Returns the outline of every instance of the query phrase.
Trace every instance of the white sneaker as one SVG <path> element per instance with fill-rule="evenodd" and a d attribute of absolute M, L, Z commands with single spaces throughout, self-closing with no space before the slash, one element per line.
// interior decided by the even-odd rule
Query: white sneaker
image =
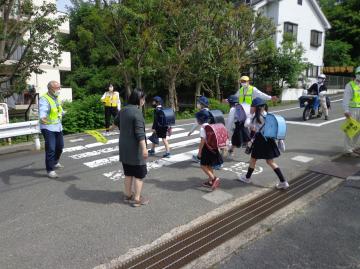
<path fill-rule="evenodd" d="M 48 173 L 48 177 L 51 178 L 58 178 L 59 176 L 55 171 L 51 171 L 49 172 Z"/>
<path fill-rule="evenodd" d="M 251 178 L 246 178 L 246 176 L 244 175 L 240 175 L 242 176 L 238 177 L 238 180 L 245 183 L 251 183 Z"/>
<path fill-rule="evenodd" d="M 289 185 L 287 181 L 283 181 L 285 182 L 279 182 L 276 186 L 277 189 L 285 189 L 289 188 Z"/>
<path fill-rule="evenodd" d="M 59 169 L 65 168 L 64 167 L 62 164 L 58 163 L 54 165 L 54 168 Z"/>

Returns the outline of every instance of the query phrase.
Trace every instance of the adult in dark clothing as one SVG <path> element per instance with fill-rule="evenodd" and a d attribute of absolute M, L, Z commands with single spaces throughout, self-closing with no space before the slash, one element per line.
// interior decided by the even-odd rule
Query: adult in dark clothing
<path fill-rule="evenodd" d="M 308 94 L 310 95 L 314 95 L 318 96 L 320 101 L 320 105 L 322 112 L 325 116 L 325 120 L 328 120 L 328 106 L 326 96 L 327 88 L 325 84 L 324 84 L 326 77 L 324 74 L 320 74 L 318 77 L 318 81 L 316 83 L 312 84 L 310 88 L 308 90 Z M 321 115 L 319 112 L 319 116 L 321 117 Z"/>
<path fill-rule="evenodd" d="M 128 105 L 119 112 L 114 122 L 114 124 L 118 126 L 120 131 L 119 144 L 119 158 L 122 163 L 125 176 L 125 195 L 124 202 L 130 203 L 135 207 L 136 207 L 146 204 L 150 201 L 141 196 L 141 192 L 143 187 L 143 180 L 147 173 L 146 161 L 148 154 L 146 146 L 145 123 L 141 108 L 145 102 L 145 95 L 143 91 L 136 88 L 131 94 L 129 98 Z M 132 191 L 132 186 L 134 182 L 134 191 Z"/>

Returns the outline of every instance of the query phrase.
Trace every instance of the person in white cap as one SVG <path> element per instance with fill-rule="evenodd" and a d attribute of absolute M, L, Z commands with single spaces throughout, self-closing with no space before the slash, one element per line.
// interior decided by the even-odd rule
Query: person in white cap
<path fill-rule="evenodd" d="M 344 92 L 343 103 L 344 114 L 347 119 L 351 117 L 356 120 L 360 122 L 360 65 L 355 70 L 355 79 L 346 84 Z M 354 155 L 360 157 L 360 146 L 358 142 L 359 140 L 360 134 L 358 134 L 351 139 L 345 134 L 345 152 L 349 155 Z"/>
<path fill-rule="evenodd" d="M 319 96 L 320 103 L 321 109 L 323 114 L 325 114 L 325 120 L 328 120 L 329 112 L 327 103 L 326 98 L 327 87 L 326 86 L 324 83 L 326 79 L 326 76 L 323 74 L 319 74 L 318 76 L 318 80 L 316 83 L 312 84 L 310 88 L 308 90 L 308 94 L 312 95 L 316 95 Z M 321 117 L 321 113 L 320 114 L 319 112 L 318 117 Z"/>
<path fill-rule="evenodd" d="M 258 97 L 266 101 L 271 100 L 276 101 L 279 99 L 275 96 L 270 96 L 262 92 L 255 87 L 249 84 L 250 80 L 248 76 L 242 76 L 240 79 L 241 86 L 240 88 L 235 94 L 239 99 L 239 104 L 248 104 L 244 106 L 246 106 L 250 107 L 252 100 Z"/>

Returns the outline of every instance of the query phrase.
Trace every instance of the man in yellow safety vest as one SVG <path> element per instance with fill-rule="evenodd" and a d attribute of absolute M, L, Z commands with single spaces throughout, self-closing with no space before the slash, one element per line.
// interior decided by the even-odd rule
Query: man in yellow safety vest
<path fill-rule="evenodd" d="M 46 94 L 42 95 L 39 101 L 39 108 L 40 128 L 45 140 L 45 161 L 47 173 L 48 177 L 53 178 L 58 178 L 58 175 L 55 171 L 55 169 L 64 168 L 59 162 L 60 157 L 62 153 L 64 145 L 63 134 L 62 132 L 63 128 L 61 123 L 63 114 L 64 113 L 58 98 L 61 88 L 59 83 L 55 81 L 50 81 L 47 86 L 48 90 Z"/>
<path fill-rule="evenodd" d="M 343 104 L 344 114 L 347 119 L 351 117 L 356 120 L 360 122 L 360 65 L 355 70 L 355 80 L 350 81 L 345 87 L 343 100 Z M 358 142 L 360 134 L 358 134 L 351 139 L 345 134 L 345 150 L 348 155 L 355 156 L 360 156 L 360 146 Z"/>
<path fill-rule="evenodd" d="M 111 115 L 114 119 L 121 108 L 121 103 L 118 91 L 114 91 L 114 88 L 112 84 L 110 84 L 107 92 L 105 92 L 101 99 L 105 107 L 105 122 L 106 132 L 109 132 L 110 123 Z"/>
<path fill-rule="evenodd" d="M 248 76 L 242 76 L 240 79 L 241 86 L 240 88 L 235 94 L 239 99 L 239 103 L 242 104 L 247 104 L 246 107 L 250 107 L 252 100 L 258 97 L 266 101 L 271 100 L 276 101 L 278 98 L 275 96 L 270 96 L 262 92 L 255 87 L 249 84 L 250 80 Z"/>

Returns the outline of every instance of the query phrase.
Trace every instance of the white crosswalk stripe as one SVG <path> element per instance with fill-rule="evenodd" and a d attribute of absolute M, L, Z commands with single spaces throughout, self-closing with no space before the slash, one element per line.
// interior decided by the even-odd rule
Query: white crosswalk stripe
<path fill-rule="evenodd" d="M 65 153 L 79 151 L 101 146 L 106 145 L 118 143 L 119 139 L 118 138 L 109 140 L 108 141 L 106 144 L 98 142 L 85 145 L 76 146 L 67 148 L 64 148 L 63 151 Z M 187 135 L 187 132 L 183 132 L 185 133 L 175 134 L 170 136 L 168 140 L 184 137 Z M 180 131 L 185 129 L 179 128 L 175 128 L 171 131 L 176 132 Z M 146 137 L 150 136 L 152 133 L 151 131 L 150 133 L 146 133 Z M 196 134 L 196 132 L 193 133 Z"/>
<path fill-rule="evenodd" d="M 88 162 L 86 162 L 83 164 L 91 168 L 94 168 L 110 164 L 111 163 L 120 161 L 119 160 L 119 156 L 117 155 L 115 156 L 108 157 L 106 158 L 98 159 L 94 161 Z M 179 142 L 172 144 L 171 145 L 171 149 L 175 149 L 180 148 L 199 143 L 200 139 L 201 138 L 194 138 L 196 139 L 192 139 Z M 161 152 L 165 150 L 165 148 L 166 147 L 162 146 L 156 149 L 157 152 Z"/>
<path fill-rule="evenodd" d="M 162 159 L 150 162 L 147 163 L 147 167 L 148 171 L 151 170 L 158 169 L 162 167 L 185 161 L 191 160 L 193 155 L 197 153 L 198 150 L 192 150 L 187 152 L 174 155 L 169 158 L 162 158 Z M 124 174 L 122 170 L 120 169 L 121 170 L 117 170 L 105 173 L 103 175 L 113 181 L 116 181 L 121 179 L 124 178 Z"/>

